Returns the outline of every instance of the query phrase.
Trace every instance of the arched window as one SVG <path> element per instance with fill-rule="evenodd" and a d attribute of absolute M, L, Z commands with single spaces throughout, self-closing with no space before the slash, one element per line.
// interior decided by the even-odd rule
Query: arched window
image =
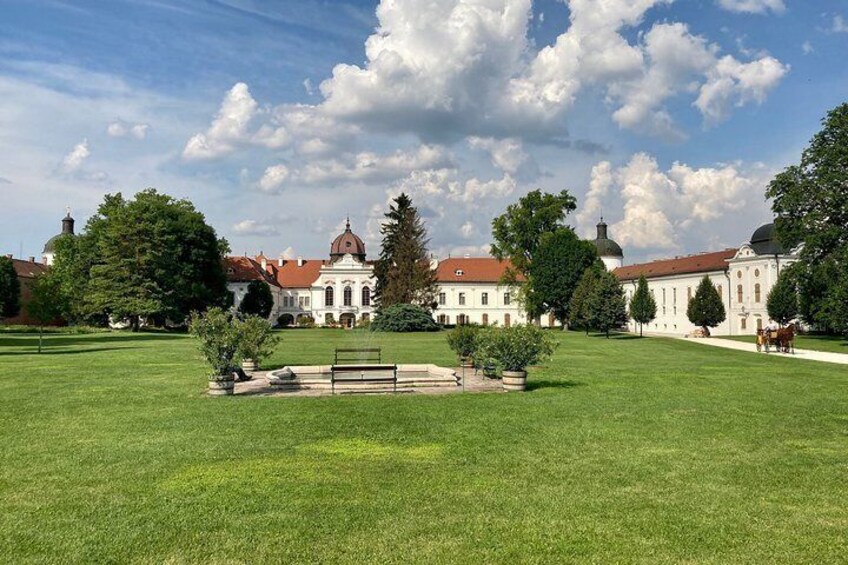
<path fill-rule="evenodd" d="M 504 327 L 510 327 L 511 323 L 511 318 L 509 313 L 508 313 L 504 315 Z"/>
<path fill-rule="evenodd" d="M 737 289 L 737 302 L 742 304 L 743 300 L 743 286 L 738 284 Z"/>
<path fill-rule="evenodd" d="M 332 286 L 327 286 L 325 289 L 325 306 L 330 307 L 334 306 L 334 290 Z"/>
<path fill-rule="evenodd" d="M 742 317 L 741 319 L 740 317 L 740 329 L 742 330 L 746 330 L 747 328 L 747 322 L 746 318 Z"/>
<path fill-rule="evenodd" d="M 754 288 L 754 294 L 755 302 L 758 303 L 761 301 L 761 284 L 757 283 Z"/>
<path fill-rule="evenodd" d="M 489 319 L 488 314 L 483 313 L 485 314 L 482 314 L 482 325 L 488 325 L 488 323 Z"/>
<path fill-rule="evenodd" d="M 443 314 L 439 315 L 437 320 L 440 325 L 447 325 L 449 320 L 449 319 L 447 315 Z"/>
<path fill-rule="evenodd" d="M 460 314 L 457 318 L 457 325 L 465 325 L 468 323 L 467 316 L 464 314 Z"/>
<path fill-rule="evenodd" d="M 346 286 L 343 291 L 343 306 L 352 306 L 352 289 L 350 286 Z"/>
<path fill-rule="evenodd" d="M 371 292 L 370 287 L 366 286 L 362 288 L 361 295 L 361 302 L 362 306 L 371 306 Z"/>

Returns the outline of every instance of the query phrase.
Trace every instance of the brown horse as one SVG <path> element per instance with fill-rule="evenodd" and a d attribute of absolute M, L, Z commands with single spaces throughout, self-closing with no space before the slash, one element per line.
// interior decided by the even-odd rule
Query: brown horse
<path fill-rule="evenodd" d="M 773 345 L 779 352 L 795 354 L 794 346 L 796 333 L 794 324 L 789 324 L 787 327 L 774 330 L 761 329 L 757 330 L 756 344 L 758 352 L 765 348 L 765 352 L 768 353 Z"/>

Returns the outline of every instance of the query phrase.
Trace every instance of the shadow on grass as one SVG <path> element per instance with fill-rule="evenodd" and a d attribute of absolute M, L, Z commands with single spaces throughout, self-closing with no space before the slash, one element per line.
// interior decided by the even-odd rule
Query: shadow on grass
<path fill-rule="evenodd" d="M 633 340 L 646 339 L 638 335 L 617 333 L 611 333 L 608 338 L 610 340 Z M 605 339 L 607 338 L 606 334 L 600 333 L 594 333 L 589 336 L 597 339 Z"/>
<path fill-rule="evenodd" d="M 28 346 L 25 348 L 17 348 L 13 351 L 0 351 L 0 357 L 9 356 L 29 356 L 34 355 L 41 356 L 64 355 L 78 355 L 92 353 L 115 351 L 125 351 L 135 349 L 134 347 L 106 347 L 84 348 L 73 350 L 62 349 L 58 350 L 54 350 L 49 347 L 45 347 L 40 354 L 37 351 L 37 346 Z"/>
<path fill-rule="evenodd" d="M 586 383 L 568 380 L 558 380 L 542 379 L 540 380 L 528 380 L 526 387 L 526 391 L 533 391 L 543 389 L 565 389 L 586 386 Z"/>
<path fill-rule="evenodd" d="M 150 341 L 165 341 L 179 339 L 187 334 L 165 334 L 143 333 L 134 334 L 130 333 L 118 332 L 114 333 L 92 334 L 75 334 L 71 335 L 52 333 L 44 335 L 44 340 L 59 346 L 66 347 L 82 345 L 108 344 L 117 342 Z M 22 333 L 18 334 L 7 334 L 0 336 L 0 347 L 10 347 L 15 348 L 36 346 L 39 338 L 37 334 Z"/>

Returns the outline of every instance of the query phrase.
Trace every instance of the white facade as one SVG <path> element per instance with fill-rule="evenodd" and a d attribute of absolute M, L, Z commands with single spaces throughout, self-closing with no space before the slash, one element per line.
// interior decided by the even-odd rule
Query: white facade
<path fill-rule="evenodd" d="M 509 326 L 517 324 L 527 324 L 527 317 L 515 299 L 513 289 L 493 283 L 465 283 L 451 282 L 449 283 L 440 283 L 437 295 L 437 308 L 433 314 L 437 322 L 444 325 L 470 324 Z"/>

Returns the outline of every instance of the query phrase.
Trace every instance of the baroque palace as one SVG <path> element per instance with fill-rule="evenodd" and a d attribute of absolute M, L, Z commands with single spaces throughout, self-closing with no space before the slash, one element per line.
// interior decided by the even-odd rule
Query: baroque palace
<path fill-rule="evenodd" d="M 768 323 L 766 299 L 781 270 L 797 259 L 797 250 L 784 250 L 776 239 L 773 223 L 762 226 L 741 247 L 625 266 L 622 248 L 608 236 L 608 226 L 601 220 L 594 243 L 603 262 L 622 282 L 628 301 L 634 293 L 639 276 L 644 274 L 657 304 L 657 318 L 645 328 L 654 333 L 683 334 L 694 329 L 686 314 L 687 306 L 703 276 L 708 275 L 724 300 L 728 319 L 712 332 L 716 335 L 750 335 Z M 370 319 L 374 313 L 372 294 L 375 284 L 372 263 L 367 260 L 364 242 L 352 230 L 348 220 L 345 230 L 332 241 L 329 259 L 270 259 L 261 254 L 256 257 L 228 257 L 225 266 L 236 307 L 243 298 L 251 281 L 260 280 L 270 285 L 275 302 L 272 318 L 286 324 L 297 324 L 300 318 L 311 318 L 319 325 L 339 325 L 350 327 Z M 508 264 L 491 257 L 470 257 L 431 260 L 439 288 L 438 306 L 433 315 L 438 322 L 445 325 L 471 323 L 508 325 L 528 322 L 525 313 L 506 287 L 498 284 Z M 543 326 L 555 326 L 553 316 L 535 321 Z M 631 321 L 630 328 L 636 330 L 636 324 Z"/>

